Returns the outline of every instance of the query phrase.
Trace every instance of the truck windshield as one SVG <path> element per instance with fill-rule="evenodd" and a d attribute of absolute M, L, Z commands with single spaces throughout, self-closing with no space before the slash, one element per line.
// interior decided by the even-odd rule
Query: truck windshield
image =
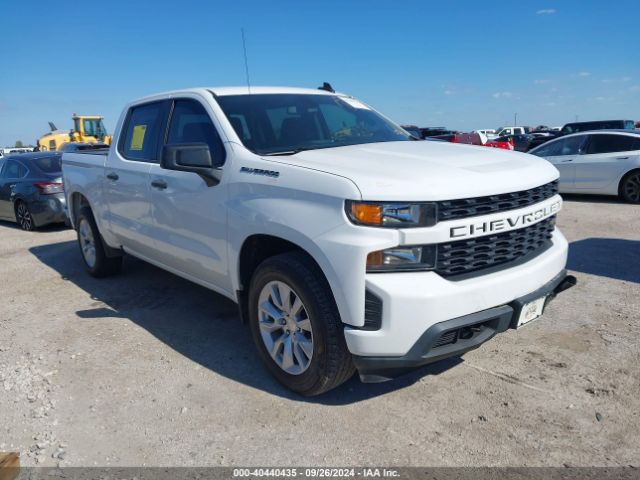
<path fill-rule="evenodd" d="M 299 151 L 369 143 L 412 140 L 411 136 L 401 128 L 387 120 L 369 107 L 352 98 L 319 94 L 255 94 L 253 95 L 233 95 L 216 97 L 217 101 L 245 146 L 255 153 L 264 155 L 295 154 Z"/>

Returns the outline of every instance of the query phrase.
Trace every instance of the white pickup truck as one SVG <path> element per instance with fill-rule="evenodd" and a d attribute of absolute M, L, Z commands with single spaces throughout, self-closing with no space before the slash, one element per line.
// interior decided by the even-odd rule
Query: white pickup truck
<path fill-rule="evenodd" d="M 257 349 L 270 372 L 287 387 L 304 395 L 320 394 L 346 381 L 357 369 L 363 381 L 383 381 L 420 366 L 476 348 L 499 332 L 519 327 L 539 317 L 553 296 L 576 283 L 566 272 L 567 242 L 554 223 L 562 201 L 558 193 L 558 172 L 548 161 L 529 155 L 464 145 L 419 141 L 356 98 L 323 90 L 241 87 L 182 90 L 148 97 L 125 106 L 110 150 L 63 154 L 63 173 L 70 217 L 77 232 L 82 257 L 90 274 L 101 277 L 119 271 L 126 252 L 230 298 L 239 304 L 241 317 L 249 323 Z"/>

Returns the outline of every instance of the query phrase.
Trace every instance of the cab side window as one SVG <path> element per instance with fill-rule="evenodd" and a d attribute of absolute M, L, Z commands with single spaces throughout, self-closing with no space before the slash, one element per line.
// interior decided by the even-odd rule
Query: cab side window
<path fill-rule="evenodd" d="M 224 163 L 225 157 L 225 150 L 220 137 L 208 113 L 202 104 L 194 100 L 184 99 L 175 101 L 174 108 L 171 118 L 166 145 L 192 144 L 195 143 L 204 143 L 208 145 L 214 165 L 220 166 Z"/>
<path fill-rule="evenodd" d="M 120 143 L 120 152 L 126 159 L 158 163 L 158 147 L 163 131 L 165 104 L 162 101 L 134 107 L 130 110 L 122 139 Z"/>

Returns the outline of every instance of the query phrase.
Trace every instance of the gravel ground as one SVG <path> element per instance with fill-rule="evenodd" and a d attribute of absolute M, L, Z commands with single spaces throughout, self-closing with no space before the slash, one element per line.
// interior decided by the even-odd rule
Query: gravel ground
<path fill-rule="evenodd" d="M 509 331 L 462 358 L 439 363 L 391 383 L 367 385 L 355 378 L 331 393 L 314 399 L 299 398 L 280 387 L 259 363 L 247 328 L 238 321 L 235 305 L 216 294 L 135 259 L 127 257 L 122 275 L 104 280 L 92 279 L 83 270 L 73 231 L 57 227 L 30 233 L 0 222 L 0 272 L 4 290 L 0 307 L 0 451 L 20 451 L 23 465 L 102 466 L 306 465 L 465 466 L 640 465 L 640 351 L 640 208 L 608 199 L 569 197 L 558 223 L 571 242 L 569 266 L 580 283 L 552 303 L 543 319 L 518 332 Z"/>

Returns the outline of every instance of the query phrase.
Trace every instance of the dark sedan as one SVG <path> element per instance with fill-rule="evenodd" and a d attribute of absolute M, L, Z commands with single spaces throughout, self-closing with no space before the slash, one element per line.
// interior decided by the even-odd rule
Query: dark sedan
<path fill-rule="evenodd" d="M 62 179 L 61 162 L 61 154 L 57 152 L 37 152 L 18 155 L 12 155 L 0 158 L 0 219 L 17 222 L 23 230 L 32 230 L 51 223 L 61 223 L 67 221 L 66 204 Z"/>

